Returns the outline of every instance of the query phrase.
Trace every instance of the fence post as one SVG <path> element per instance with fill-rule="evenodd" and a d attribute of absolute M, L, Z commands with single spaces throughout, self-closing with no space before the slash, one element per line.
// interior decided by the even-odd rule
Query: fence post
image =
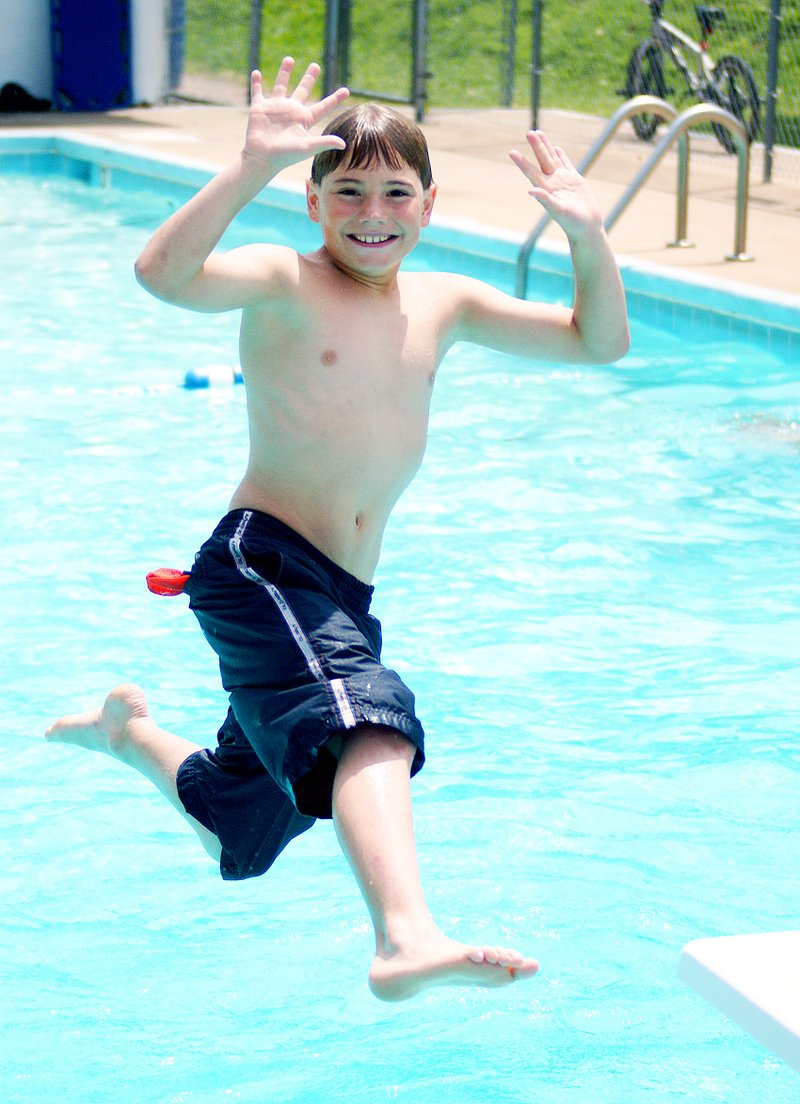
<path fill-rule="evenodd" d="M 325 11 L 323 57 L 323 96 L 329 96 L 341 83 L 338 68 L 338 59 L 337 44 L 339 33 L 339 0 L 326 0 Z"/>
<path fill-rule="evenodd" d="M 780 0 L 771 0 L 769 17 L 768 58 L 765 119 L 764 130 L 764 153 L 763 182 L 770 182 L 772 177 L 773 157 L 773 150 L 775 139 L 775 116 L 777 92 L 778 64 L 778 57 L 781 34 Z"/>
<path fill-rule="evenodd" d="M 415 118 L 418 123 L 422 123 L 425 117 L 427 94 L 427 80 L 429 76 L 427 69 L 427 0 L 414 0 L 413 13 L 413 54 L 412 99 L 415 109 Z"/>
<path fill-rule="evenodd" d="M 538 121 L 540 90 L 541 62 L 541 41 L 543 6 L 543 0 L 533 0 L 532 11 L 532 47 L 531 70 L 531 102 L 532 108 L 531 125 L 534 130 L 538 128 Z"/>
<path fill-rule="evenodd" d="M 337 47 L 337 57 L 338 85 L 349 86 L 351 75 L 352 10 L 352 0 L 339 0 L 339 29 Z"/>
<path fill-rule="evenodd" d="M 325 0 L 323 95 L 329 95 L 341 85 L 350 86 L 352 24 L 351 19 L 352 0 Z M 371 91 L 351 87 L 351 91 L 355 94 L 396 103 L 411 104 L 415 107 L 417 122 L 424 121 L 427 96 L 427 82 L 431 75 L 427 70 L 428 0 L 412 0 L 413 4 L 411 87 L 410 97 L 400 97 L 377 91 Z"/>
<path fill-rule="evenodd" d="M 503 7 L 504 23 L 504 44 L 506 48 L 501 97 L 502 106 L 507 107 L 513 106 L 516 47 L 516 35 L 518 20 L 518 0 L 507 0 Z"/>
<path fill-rule="evenodd" d="M 249 91 L 250 87 L 249 76 L 252 71 L 260 68 L 260 48 L 262 28 L 262 6 L 263 0 L 251 0 L 251 5 L 249 31 L 247 92 L 249 101 Z"/>

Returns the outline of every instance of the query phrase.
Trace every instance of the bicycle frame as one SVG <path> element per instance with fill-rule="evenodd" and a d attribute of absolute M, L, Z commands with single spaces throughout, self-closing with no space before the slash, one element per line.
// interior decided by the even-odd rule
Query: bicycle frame
<path fill-rule="evenodd" d="M 682 76 L 687 96 L 724 108 L 744 124 L 749 143 L 755 139 L 760 126 L 760 97 L 753 70 L 739 55 L 726 55 L 715 61 L 708 55 L 707 46 L 715 25 L 725 19 L 723 8 L 698 6 L 696 12 L 700 30 L 700 40 L 696 41 L 678 27 L 661 16 L 667 0 L 644 0 L 650 10 L 651 22 L 648 37 L 635 47 L 628 62 L 625 87 L 620 92 L 629 98 L 641 95 L 649 95 L 666 100 L 681 91 L 669 87 L 670 80 L 675 81 L 674 69 Z M 643 141 L 651 140 L 660 121 L 654 114 L 643 111 L 630 117 L 635 133 Z M 736 152 L 736 143 L 724 126 L 713 121 L 710 128 L 728 153 Z"/>
<path fill-rule="evenodd" d="M 714 66 L 705 48 L 705 41 L 701 46 L 678 27 L 659 16 L 655 16 L 651 30 L 651 39 L 671 57 L 676 66 L 684 76 L 688 89 L 693 95 L 707 87 L 712 78 Z M 686 60 L 683 51 L 687 51 L 694 56 L 696 63 L 696 72 L 693 72 Z"/>

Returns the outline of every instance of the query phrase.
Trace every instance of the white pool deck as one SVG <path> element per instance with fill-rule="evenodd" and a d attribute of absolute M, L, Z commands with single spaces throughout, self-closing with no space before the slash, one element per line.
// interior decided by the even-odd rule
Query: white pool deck
<path fill-rule="evenodd" d="M 690 182 L 689 235 L 696 242 L 694 249 L 669 248 L 675 229 L 677 157 L 669 153 L 610 233 L 612 248 L 627 261 L 663 267 L 665 274 L 726 286 L 732 290 L 800 302 L 800 153 L 785 151 L 776 159 L 777 176 L 769 183 L 762 182 L 763 150 L 752 148 L 747 249 L 754 259 L 743 264 L 724 259 L 732 251 L 736 192 L 736 160 L 702 137 L 693 148 Z M 476 110 L 432 109 L 424 126 L 439 189 L 437 215 L 501 233 L 525 235 L 538 222 L 539 211 L 507 155 L 509 148 L 523 146 L 530 113 L 514 109 Z M 680 978 L 777 1056 L 800 1071 L 800 930 L 699 939 L 685 946 L 678 968 Z M 246 108 L 176 104 L 91 115 L 60 114 L 2 116 L 0 133 L 16 128 L 68 129 L 152 154 L 214 165 L 229 162 L 241 148 L 246 118 Z M 592 168 L 590 178 L 602 210 L 610 210 L 653 149 L 635 139 L 628 122 Z M 577 164 L 603 129 L 604 119 L 545 110 L 539 123 Z M 285 176 L 298 182 L 305 179 L 307 165 L 290 169 Z M 545 237 L 555 241 L 561 232 L 551 226 Z"/>
<path fill-rule="evenodd" d="M 684 948 L 679 961 L 679 977 L 770 1051 L 800 1072 L 800 930 L 701 939 L 691 942 Z"/>

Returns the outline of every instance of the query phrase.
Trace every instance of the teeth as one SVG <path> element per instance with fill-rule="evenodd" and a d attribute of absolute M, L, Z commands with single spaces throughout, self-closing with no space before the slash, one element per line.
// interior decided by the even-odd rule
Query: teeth
<path fill-rule="evenodd" d="M 357 241 L 367 244 L 379 244 L 390 240 L 390 235 L 354 235 Z"/>

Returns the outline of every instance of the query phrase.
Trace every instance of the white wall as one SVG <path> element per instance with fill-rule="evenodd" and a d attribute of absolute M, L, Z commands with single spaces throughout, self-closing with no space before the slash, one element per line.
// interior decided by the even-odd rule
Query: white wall
<path fill-rule="evenodd" d="M 132 50 L 132 79 L 134 103 L 159 103 L 167 92 L 168 76 L 168 47 L 167 24 L 168 0 L 131 0 Z"/>
<path fill-rule="evenodd" d="M 45 98 L 52 98 L 53 73 L 50 36 L 50 0 L 0 0 L 0 87 L 9 82 L 18 83 L 34 96 Z"/>

